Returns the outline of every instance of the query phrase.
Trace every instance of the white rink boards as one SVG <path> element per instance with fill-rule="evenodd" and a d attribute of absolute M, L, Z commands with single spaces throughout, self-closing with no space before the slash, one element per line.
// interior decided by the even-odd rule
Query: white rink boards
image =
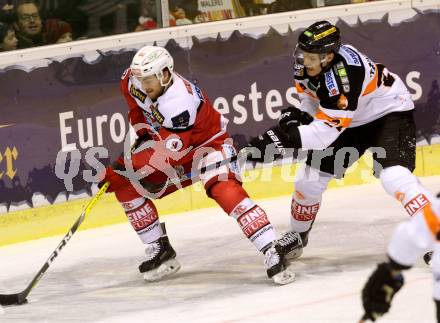
<path fill-rule="evenodd" d="M 211 322 L 215 323 L 238 322 L 357 322 L 361 315 L 360 289 L 377 262 L 385 259 L 386 246 L 395 225 L 408 217 L 402 207 L 384 192 L 378 183 L 332 189 L 325 193 L 322 207 L 303 255 L 296 263 L 297 280 L 290 285 L 276 286 L 266 277 L 263 258 L 243 236 L 237 224 L 218 208 L 199 210 L 180 215 L 163 217 L 172 243 L 183 267 L 176 275 L 160 282 L 146 284 L 136 270 L 143 257 L 143 246 L 128 223 L 80 232 L 74 236 L 29 297 L 29 305 L 0 309 L 0 322 Z M 55 237 L 0 248 L 0 293 L 15 293 L 25 288 L 62 237 Z M 430 269 L 421 262 L 406 274 L 406 285 L 395 298 L 391 312 L 378 322 L 434 322 L 434 305 L 432 301 L 432 281 Z M 260 201 L 279 233 L 287 228 L 290 210 L 290 196 Z M 440 191 L 440 176 L 420 178 L 424 184 L 434 192 Z"/>

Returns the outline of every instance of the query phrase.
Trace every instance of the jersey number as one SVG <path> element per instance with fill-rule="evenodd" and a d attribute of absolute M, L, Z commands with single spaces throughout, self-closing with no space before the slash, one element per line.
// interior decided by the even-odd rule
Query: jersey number
<path fill-rule="evenodd" d="M 387 87 L 391 87 L 393 84 L 395 80 L 395 79 L 389 72 L 384 65 L 380 64 L 377 64 L 378 72 L 378 76 L 377 87 L 380 87 L 382 84 Z"/>

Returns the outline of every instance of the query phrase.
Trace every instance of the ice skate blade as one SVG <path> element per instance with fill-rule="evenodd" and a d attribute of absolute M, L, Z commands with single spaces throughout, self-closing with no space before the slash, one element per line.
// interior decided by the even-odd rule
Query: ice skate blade
<path fill-rule="evenodd" d="M 294 281 L 295 279 L 295 274 L 292 267 L 287 267 L 285 270 L 273 276 L 272 278 L 275 283 L 279 285 L 283 285 L 288 284 Z"/>
<path fill-rule="evenodd" d="M 162 264 L 157 268 L 144 273 L 144 280 L 148 282 L 152 282 L 157 281 L 167 276 L 171 275 L 175 273 L 179 270 L 181 266 L 179 262 L 175 259 L 170 259 Z"/>

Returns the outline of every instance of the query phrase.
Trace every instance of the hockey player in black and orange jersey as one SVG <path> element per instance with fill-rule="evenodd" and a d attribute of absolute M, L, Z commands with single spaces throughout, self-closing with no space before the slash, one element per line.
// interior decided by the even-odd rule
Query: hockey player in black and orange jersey
<path fill-rule="evenodd" d="M 434 279 L 433 297 L 436 305 L 436 314 L 437 322 L 440 323 L 440 199 L 437 199 L 423 209 L 420 215 L 412 217 L 409 221 L 399 224 L 394 233 L 388 246 L 388 261 L 380 263 L 368 279 L 362 291 L 362 302 L 365 313 L 361 319 L 360 323 L 370 320 L 374 321 L 389 311 L 393 297 L 402 287 L 404 283 L 403 271 L 411 268 L 425 251 L 427 249 L 433 250 L 432 263 L 432 267 Z"/>
<path fill-rule="evenodd" d="M 231 139 L 226 131 L 227 121 L 214 108 L 199 88 L 178 74 L 174 72 L 173 59 L 165 48 L 154 46 L 145 46 L 138 51 L 132 61 L 130 68 L 125 71 L 120 82 L 120 87 L 129 107 L 129 119 L 138 136 L 130 156 L 120 158 L 106 169 L 105 177 L 101 183 L 110 182 L 108 192 L 115 192 L 116 197 L 123 207 L 131 224 L 146 247 L 147 259 L 138 267 L 147 281 L 154 281 L 177 271 L 180 267 L 165 231 L 159 220 L 157 211 L 151 199 L 147 195 L 159 198 L 166 196 L 180 188 L 193 184 L 191 179 L 184 180 L 182 176 L 199 168 L 228 158 L 236 153 Z M 293 281 L 294 275 L 289 269 L 279 243 L 275 242 L 276 234 L 264 210 L 253 202 L 242 187 L 235 163 L 205 172 L 199 176 L 209 197 L 213 198 L 227 214 L 236 219 L 243 232 L 256 248 L 264 253 L 268 276 L 281 285 Z M 166 186 L 158 192 L 145 192 L 142 187 L 155 185 L 159 187 L 169 179 L 178 179 L 175 185 Z M 143 177 L 140 181 L 133 177 L 125 177 L 120 174 L 129 174 L 128 169 L 135 171 Z M 142 150 L 142 142 L 149 142 Z"/>
<path fill-rule="evenodd" d="M 300 256 L 308 241 L 308 236 L 320 207 L 322 195 L 331 179 L 343 177 L 347 168 L 357 160 L 368 148 L 374 148 L 373 158 L 375 175 L 380 179 L 385 191 L 402 203 L 410 216 L 416 216 L 422 212 L 423 208 L 430 205 L 433 197 L 412 173 L 415 167 L 415 155 L 416 143 L 413 113 L 414 106 L 409 93 L 401 79 L 397 75 L 392 73 L 383 65 L 374 62 L 352 46 L 341 44 L 340 29 L 326 21 L 320 21 L 310 26 L 300 34 L 294 56 L 295 85 L 301 101 L 299 109 L 292 107 L 283 110 L 278 125 L 260 136 L 251 140 L 249 145 L 258 148 L 262 154 L 250 158 L 256 161 L 271 160 L 267 148 L 274 145 L 281 151 L 280 146 L 289 148 L 310 150 L 303 171 L 296 181 L 291 206 L 290 231 L 283 236 L 286 241 L 296 241 L 296 248 L 290 252 L 290 257 L 294 258 Z"/>

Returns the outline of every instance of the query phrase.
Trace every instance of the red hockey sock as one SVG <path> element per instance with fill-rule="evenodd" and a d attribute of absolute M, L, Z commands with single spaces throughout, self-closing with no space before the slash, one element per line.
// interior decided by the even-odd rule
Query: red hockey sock
<path fill-rule="evenodd" d="M 154 241 L 164 234 L 162 230 L 158 216 L 158 213 L 156 208 L 152 201 L 143 197 L 139 197 L 132 199 L 123 201 L 119 200 L 122 206 L 131 225 L 138 235 L 142 242 L 146 244 Z"/>
<path fill-rule="evenodd" d="M 211 188 L 210 192 L 210 196 L 217 201 L 217 202 L 227 214 L 236 219 L 241 229 L 248 239 L 255 245 L 257 249 L 261 251 L 263 248 L 276 239 L 275 231 L 268 218 L 264 210 L 254 203 L 248 196 L 246 192 L 236 180 L 231 179 L 227 181 L 215 183 Z"/>
<path fill-rule="evenodd" d="M 241 185 L 234 179 L 229 179 L 226 181 L 221 181 L 217 182 L 210 187 L 209 193 L 210 197 L 214 199 L 227 214 L 230 214 L 234 209 L 243 199 L 248 198 L 248 195 Z"/>

